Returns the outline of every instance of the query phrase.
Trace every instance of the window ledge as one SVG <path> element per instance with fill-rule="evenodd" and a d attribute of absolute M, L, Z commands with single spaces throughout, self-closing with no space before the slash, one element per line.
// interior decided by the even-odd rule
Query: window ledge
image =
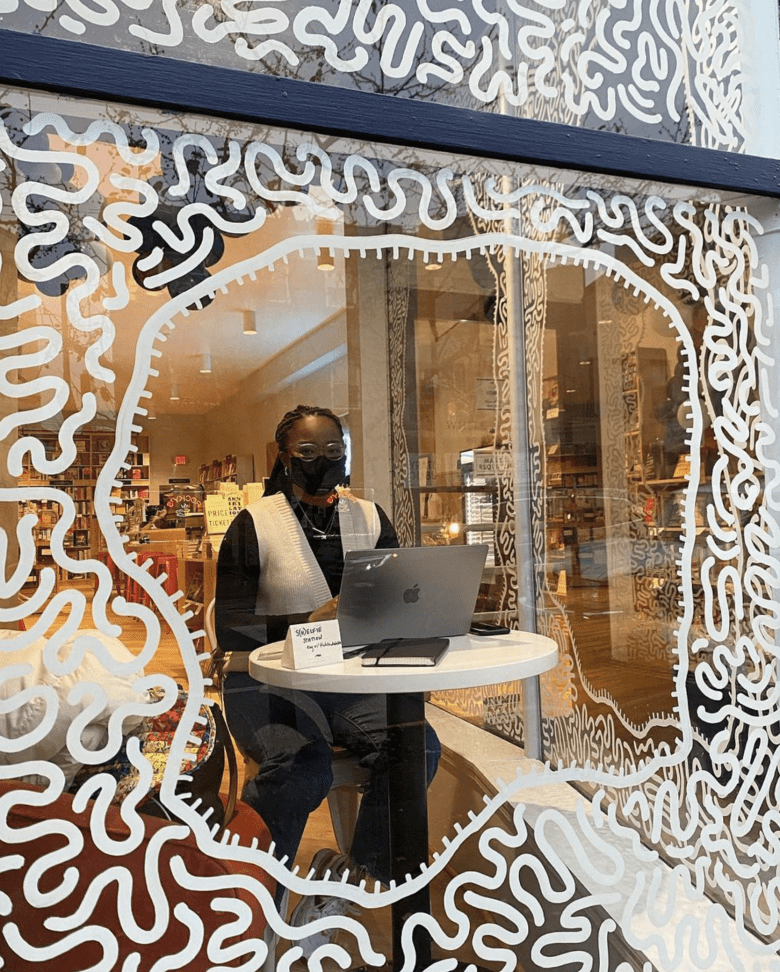
<path fill-rule="evenodd" d="M 485 797 L 492 798 L 519 772 L 530 779 L 496 809 L 493 821 L 514 832 L 513 815 L 519 803 L 525 807 L 523 818 L 538 840 L 542 830 L 562 861 L 595 904 L 615 921 L 635 959 L 648 959 L 659 972 L 679 972 L 686 957 L 676 953 L 683 943 L 679 936 L 686 924 L 694 936 L 698 925 L 698 949 L 708 953 L 708 972 L 732 972 L 736 968 L 753 968 L 761 955 L 769 959 L 775 950 L 740 928 L 723 907 L 691 887 L 687 875 L 681 876 L 653 850 L 640 843 L 634 830 L 616 824 L 613 830 L 603 813 L 594 820 L 590 801 L 567 783 L 533 782 L 532 777 L 546 771 L 543 763 L 526 758 L 521 748 L 428 703 L 425 715 L 441 740 L 442 754 L 439 772 L 432 785 L 451 790 L 429 801 L 431 844 L 438 851 L 443 835 L 453 839 L 455 822 L 466 825 L 468 809 L 477 814 L 485 808 Z M 560 824 L 570 827 L 585 849 L 578 857 Z M 472 853 L 468 866 L 480 872 L 490 866 Z"/>

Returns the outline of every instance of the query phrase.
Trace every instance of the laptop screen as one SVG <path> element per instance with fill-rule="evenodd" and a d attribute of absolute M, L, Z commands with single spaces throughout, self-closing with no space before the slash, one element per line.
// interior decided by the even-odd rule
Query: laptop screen
<path fill-rule="evenodd" d="M 355 646 L 393 638 L 450 637 L 467 633 L 472 619 L 488 549 L 487 545 L 459 545 L 350 551 L 346 555 L 337 613 L 343 646 Z"/>

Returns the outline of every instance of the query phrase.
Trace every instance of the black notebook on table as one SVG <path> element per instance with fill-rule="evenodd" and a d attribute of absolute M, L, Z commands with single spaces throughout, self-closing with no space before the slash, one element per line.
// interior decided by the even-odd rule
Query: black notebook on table
<path fill-rule="evenodd" d="M 435 666 L 449 648 L 449 638 L 405 638 L 403 639 L 393 639 L 368 646 L 362 653 L 362 667 L 409 666 Z"/>

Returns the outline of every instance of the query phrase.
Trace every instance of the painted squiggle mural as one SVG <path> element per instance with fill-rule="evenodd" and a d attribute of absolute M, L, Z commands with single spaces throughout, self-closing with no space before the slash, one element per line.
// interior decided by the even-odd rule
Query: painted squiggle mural
<path fill-rule="evenodd" d="M 110 559 L 146 596 L 141 604 L 115 595 L 107 562 L 71 559 L 63 538 L 76 513 L 67 490 L 52 485 L 4 487 L 0 499 L 14 514 L 15 536 L 3 533 L 4 598 L 18 596 L 36 559 L 32 513 L 16 518 L 17 504 L 45 500 L 56 507 L 51 565 L 41 570 L 29 599 L 1 609 L 5 623 L 30 622 L 1 640 L 4 682 L 29 676 L 18 656 L 41 641 L 36 687 L 18 686 L 2 701 L 1 717 L 19 712 L 33 694 L 44 700 L 40 718 L 22 737 L 6 726 L 0 735 L 2 869 L 11 873 L 24 866 L 12 845 L 60 833 L 66 842 L 56 862 L 79 866 L 84 848 L 76 829 L 49 813 L 33 834 L 22 830 L 12 808 L 53 808 L 65 793 L 66 774 L 45 756 L 18 758 L 65 710 L 46 684 L 87 666 L 83 687 L 67 703 L 81 708 L 64 746 L 83 765 L 130 733 L 127 720 L 172 709 L 177 688 L 152 672 L 163 623 L 174 633 L 190 686 L 159 789 L 159 799 L 183 824 L 153 826 L 137 808 L 152 783 L 149 763 L 133 745 L 127 750 L 139 780 L 118 811 L 110 805 L 117 783 L 104 775 L 83 783 L 70 798 L 100 853 L 116 858 L 106 872 L 77 885 L 73 873 L 52 892 L 41 892 L 30 877 L 21 899 L 41 917 L 60 894 L 68 910 L 51 924 L 52 945 L 33 944 L 16 915 L 19 899 L 0 898 L 8 954 L 27 961 L 48 961 L 95 941 L 105 968 L 119 968 L 120 943 L 99 921 L 100 892 L 110 883 L 121 903 L 140 890 L 139 874 L 157 890 L 152 931 L 135 917 L 127 935 L 136 946 L 152 939 L 183 967 L 203 945 L 212 964 L 241 957 L 247 969 L 261 969 L 269 944 L 250 932 L 255 907 L 290 948 L 277 967 L 290 969 L 311 929 L 291 926 L 273 906 L 266 875 L 299 894 L 339 895 L 369 910 L 382 908 L 435 878 L 446 880 L 443 915 L 411 917 L 405 945 L 413 956 L 412 926 L 425 925 L 445 958 L 457 957 L 466 942 L 481 959 L 516 968 L 519 943 L 528 942 L 534 962 L 563 967 L 586 946 L 596 962 L 611 963 L 620 937 L 660 969 L 706 968 L 719 952 L 738 967 L 776 969 L 775 949 L 752 936 L 776 934 L 774 699 L 776 465 L 771 457 L 771 362 L 763 337 L 773 325 L 755 239 L 761 228 L 748 213 L 704 203 L 667 201 L 663 196 L 542 182 L 531 174 L 491 165 L 443 168 L 431 157 L 374 159 L 354 148 L 338 154 L 304 137 L 280 149 L 277 134 L 131 131 L 113 121 L 95 121 L 81 134 L 63 117 L 44 114 L 1 127 L 3 163 L 20 181 L 3 199 L 2 216 L 18 221 L 14 268 L 31 294 L 4 305 L 19 329 L 3 335 L 2 389 L 17 408 L 0 418 L 6 470 L 16 480 L 25 466 L 51 478 L 67 472 L 75 456 L 74 439 L 95 416 L 96 392 L 115 381 L 110 356 L 118 338 L 111 314 L 127 302 L 132 275 L 135 300 L 158 295 L 135 337 L 134 371 L 118 402 L 111 452 L 97 479 L 93 504 Z M 682 511 L 671 688 L 678 695 L 674 712 L 637 724 L 589 679 L 561 597 L 540 585 L 547 627 L 562 647 L 562 679 L 572 683 L 569 702 L 548 719 L 549 765 L 518 761 L 423 872 L 402 885 L 370 890 L 288 871 L 272 852 L 233 840 L 185 801 L 182 791 L 207 686 L 200 669 L 197 642 L 174 598 L 126 550 L 111 503 L 148 412 L 170 335 L 231 289 L 320 249 L 352 257 L 406 261 L 411 253 L 458 260 L 480 251 L 496 262 L 518 261 L 533 274 L 531 295 L 545 294 L 544 275 L 561 266 L 585 267 L 616 294 L 631 293 L 675 334 L 683 366 L 690 464 Z M 252 236 L 286 203 L 315 218 L 346 212 L 360 234 L 299 232 L 234 263 L 220 253 L 222 236 Z M 88 335 L 82 352 L 91 387 L 82 394 L 60 376 L 28 377 L 62 357 L 69 329 Z M 190 833 L 208 858 L 242 866 L 239 873 L 201 875 L 164 848 Z M 100 724 L 102 678 L 125 678 L 129 701 L 110 716 L 97 750 L 85 746 L 84 731 Z M 359 918 L 331 916 L 322 925 L 340 930 L 363 963 L 379 966 L 382 953 Z M 94 241 L 133 264 L 127 277 L 112 271 L 112 291 L 94 307 L 103 274 Z M 705 304 L 708 321 L 700 346 L 694 341 L 681 310 L 680 294 Z M 693 568 L 698 493 L 706 496 L 707 554 L 699 576 Z M 479 842 L 483 864 L 453 877 L 445 870 L 472 836 Z M 65 299 L 60 326 L 41 327 L 35 312 L 50 290 Z M 708 421 L 718 447 L 708 494 L 699 454 Z M 107 615 L 135 619 L 145 631 L 142 647 L 130 648 Z M 689 668 L 703 694 L 715 702 L 708 717 L 689 709 L 685 687 Z M 94 597 L 56 583 L 57 568 L 94 580 Z M 343 943 L 316 949 L 309 968 L 349 959 Z M 29 430 L 58 420 L 57 454 L 50 454 Z M 461 896 L 502 920 L 473 926 L 461 908 Z M 96 160 L 107 147 L 128 170 L 103 177 Z M 204 894 L 204 915 L 194 913 L 174 887 Z M 469 215 L 479 230 L 445 238 L 443 231 Z M 405 322 L 407 297 L 402 281 L 392 299 Z M 45 790 L 29 791 L 19 784 L 31 777 L 43 778 Z M 226 925 L 208 926 L 206 911 L 227 915 Z M 44 165 L 45 178 L 29 178 L 24 165 Z M 554 904 L 559 925 L 540 927 Z M 168 932 L 181 926 L 185 938 L 166 944 Z M 589 801 L 573 793 L 572 783 L 589 790 Z M 112 834 L 117 811 L 127 831 Z M 723 904 L 705 897 L 723 891 Z"/>
<path fill-rule="evenodd" d="M 745 136 L 741 119 L 742 73 L 738 6 L 728 0 L 611 3 L 568 5 L 557 0 L 537 0 L 523 4 L 511 0 L 492 6 L 478 0 L 455 4 L 397 2 L 374 5 L 368 0 L 337 0 L 295 7 L 282 3 L 243 7 L 233 2 L 177 4 L 168 2 L 135 4 L 104 0 L 95 8 L 76 0 L 5 0 L 0 7 L 5 28 L 33 30 L 100 45 L 110 45 L 285 76 L 539 118 L 656 137 L 732 151 L 740 151 Z"/>

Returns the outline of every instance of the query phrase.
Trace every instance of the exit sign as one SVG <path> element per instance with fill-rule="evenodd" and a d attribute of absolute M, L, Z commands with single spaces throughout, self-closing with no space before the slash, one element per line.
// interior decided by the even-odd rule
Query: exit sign
<path fill-rule="evenodd" d="M 178 455 L 174 457 L 174 461 L 175 465 L 180 466 L 187 464 L 187 457 L 183 455 Z"/>

